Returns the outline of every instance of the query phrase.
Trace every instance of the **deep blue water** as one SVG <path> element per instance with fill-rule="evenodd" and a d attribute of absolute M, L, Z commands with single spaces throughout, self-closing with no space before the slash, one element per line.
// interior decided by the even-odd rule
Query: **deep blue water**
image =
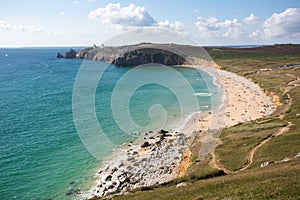
<path fill-rule="evenodd" d="M 68 50 L 64 48 L 20 48 L 16 49 L 0 49 L 0 199 L 69 199 L 65 192 L 78 189 L 84 191 L 89 188 L 93 180 L 93 176 L 101 162 L 97 160 L 88 152 L 77 133 L 72 112 L 72 92 L 77 73 L 83 61 L 77 60 L 56 59 L 56 52 L 64 52 Z M 137 124 L 144 126 L 149 122 L 148 109 L 154 104 L 161 104 L 168 112 L 168 128 L 175 128 L 182 120 L 178 114 L 180 105 L 175 95 L 162 85 L 148 84 L 137 89 L 132 95 L 130 101 L 130 111 L 132 118 Z M 116 144 L 120 144 L 133 138 L 125 133 L 116 125 L 111 108 L 111 97 L 112 91 L 120 78 L 130 70 L 130 68 L 118 68 L 114 66 L 109 66 L 105 74 L 98 84 L 95 100 L 97 118 L 108 138 Z M 178 68 L 177 71 L 187 78 L 196 92 L 216 92 L 216 87 L 212 82 L 212 78 L 205 74 L 201 74 L 207 78 L 210 91 L 205 87 L 205 83 L 197 71 L 193 69 Z M 210 97 L 203 96 L 199 102 L 200 108 L 209 109 L 210 103 Z M 107 63 L 96 63 L 103 68 Z M 160 73 L 159 66 L 156 72 Z M 189 113 L 183 113 L 184 117 Z"/>

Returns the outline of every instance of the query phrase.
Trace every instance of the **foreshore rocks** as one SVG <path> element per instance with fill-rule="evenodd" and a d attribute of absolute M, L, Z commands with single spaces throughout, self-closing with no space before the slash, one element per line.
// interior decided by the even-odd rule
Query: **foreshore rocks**
<path fill-rule="evenodd" d="M 58 51 L 56 58 L 64 58 L 64 56 L 60 53 Z"/>
<path fill-rule="evenodd" d="M 75 59 L 76 57 L 77 52 L 73 49 L 72 48 L 67 52 L 66 52 L 64 57 L 67 58 L 71 59 Z"/>
<path fill-rule="evenodd" d="M 64 56 L 60 53 L 58 52 L 56 57 L 59 58 L 73 59 L 77 58 L 77 52 L 73 49 L 72 48 L 67 52 L 66 52 Z"/>
<path fill-rule="evenodd" d="M 99 172 L 98 176 L 99 176 L 96 188 L 92 191 L 91 195 L 99 197 L 120 193 L 121 194 L 125 192 L 136 188 L 149 186 L 166 182 L 178 177 L 178 172 L 177 167 L 181 160 L 182 152 L 186 150 L 190 141 L 191 137 L 180 133 L 176 133 L 163 132 L 169 136 L 163 138 L 161 134 L 154 137 L 149 137 L 144 141 L 143 145 L 138 144 L 134 144 L 118 153 L 119 160 L 113 160 L 102 169 Z"/>

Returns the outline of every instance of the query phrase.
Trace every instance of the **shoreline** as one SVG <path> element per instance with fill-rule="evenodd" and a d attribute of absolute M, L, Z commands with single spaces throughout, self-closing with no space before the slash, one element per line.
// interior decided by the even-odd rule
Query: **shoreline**
<path fill-rule="evenodd" d="M 198 69 L 207 73 L 214 78 L 214 84 L 223 89 L 222 104 L 217 109 L 201 112 L 191 113 L 183 123 L 178 126 L 178 130 L 173 132 L 163 131 L 159 133 L 144 133 L 144 139 L 140 138 L 117 149 L 113 154 L 114 159 L 108 160 L 102 164 L 97 177 L 96 186 L 87 193 L 81 195 L 84 199 L 88 198 L 106 196 L 112 194 L 125 194 L 129 191 L 136 188 L 149 186 L 173 180 L 184 175 L 189 165 L 190 160 L 185 158 L 189 157 L 189 148 L 193 139 L 196 134 L 201 134 L 200 142 L 205 143 L 213 143 L 208 146 L 203 144 L 203 150 L 199 153 L 199 157 L 207 155 L 214 147 L 218 139 L 218 134 L 213 136 L 213 131 L 210 135 L 210 130 L 219 130 L 223 127 L 228 127 L 245 122 L 250 121 L 270 115 L 273 111 L 275 107 L 271 100 L 263 91 L 259 86 L 247 79 L 230 72 L 213 68 L 194 66 L 188 66 L 184 65 L 178 67 L 188 67 Z"/>

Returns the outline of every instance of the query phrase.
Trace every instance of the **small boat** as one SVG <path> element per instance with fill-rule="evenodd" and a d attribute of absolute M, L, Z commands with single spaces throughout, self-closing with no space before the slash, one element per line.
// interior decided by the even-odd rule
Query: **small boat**
<path fill-rule="evenodd" d="M 8 57 L 8 54 L 6 52 L 5 57 Z"/>

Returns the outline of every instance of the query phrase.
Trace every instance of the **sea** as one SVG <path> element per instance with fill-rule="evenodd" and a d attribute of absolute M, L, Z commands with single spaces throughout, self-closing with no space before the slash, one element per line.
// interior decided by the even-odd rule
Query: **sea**
<path fill-rule="evenodd" d="M 75 194 L 87 191 L 94 185 L 96 171 L 103 162 L 119 145 L 136 139 L 142 129 L 130 129 L 133 123 L 136 127 L 146 127 L 156 115 L 151 112 L 152 106 L 165 114 L 166 119 L 162 128 L 170 130 L 177 130 L 192 113 L 211 109 L 221 102 L 212 102 L 212 97 L 219 95 L 218 87 L 214 82 L 214 78 L 208 74 L 194 69 L 177 67 L 173 69 L 172 73 L 166 73 L 167 68 L 163 66 L 151 66 L 145 72 L 145 68 L 126 67 L 117 67 L 111 64 L 103 62 L 87 61 L 96 69 L 100 69 L 102 74 L 97 81 L 95 91 L 85 90 L 87 96 L 94 92 L 93 106 L 98 124 L 105 136 L 114 145 L 110 146 L 104 145 L 97 148 L 105 153 L 98 157 L 92 154 L 78 131 L 77 121 L 79 116 L 74 119 L 74 93 L 80 70 L 88 62 L 78 59 L 56 59 L 57 52 L 67 52 L 68 48 L 54 48 L 0 48 L 0 199 L 42 199 L 73 199 Z M 198 107 L 186 107 L 182 109 L 183 104 L 179 93 L 189 90 L 190 85 L 194 96 L 197 100 Z M 152 74 L 158 80 L 141 82 L 133 88 L 132 83 L 141 79 L 145 80 L 145 74 Z M 94 121 L 86 120 L 86 126 L 91 128 L 95 127 Z M 121 111 L 112 107 L 113 106 L 125 109 Z M 126 93 L 129 98 L 122 99 Z M 122 78 L 129 74 L 129 79 Z M 123 91 L 130 89 L 129 93 Z M 128 134 L 128 129 L 133 134 Z M 85 77 L 87 83 L 89 78 Z M 132 72 L 133 68 L 137 69 Z"/>

